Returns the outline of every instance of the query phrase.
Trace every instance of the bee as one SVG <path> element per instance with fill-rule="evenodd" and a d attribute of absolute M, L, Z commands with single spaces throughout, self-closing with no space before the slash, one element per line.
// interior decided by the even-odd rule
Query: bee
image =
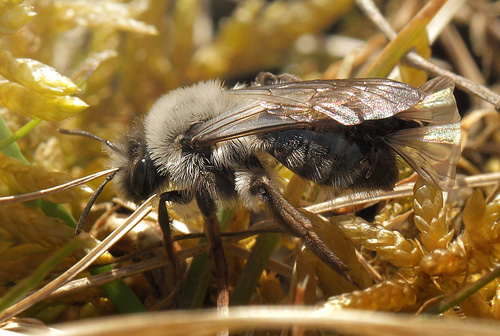
<path fill-rule="evenodd" d="M 309 219 L 289 203 L 280 193 L 270 156 L 297 175 L 338 192 L 367 192 L 392 189 L 398 180 L 398 154 L 425 180 L 443 190 L 449 190 L 453 187 L 457 162 L 460 156 L 460 117 L 453 94 L 454 84 L 449 77 L 437 77 L 416 88 L 400 82 L 386 79 L 361 79 L 301 81 L 295 76 L 260 73 L 252 85 L 225 89 L 220 81 L 208 81 L 171 91 L 157 100 L 142 122 L 135 123 L 127 136 L 111 147 L 111 166 L 119 168 L 114 179 L 122 197 L 139 203 L 154 193 L 160 194 L 159 219 L 169 253 L 170 220 L 165 204 L 186 204 L 195 202 L 204 218 L 206 232 L 216 264 L 216 271 L 224 272 L 226 266 L 215 215 L 218 206 L 240 199 L 248 209 L 258 209 L 262 205 L 282 229 L 303 240 L 304 244 L 325 263 L 354 283 L 345 264 L 334 255 L 316 233 Z"/>

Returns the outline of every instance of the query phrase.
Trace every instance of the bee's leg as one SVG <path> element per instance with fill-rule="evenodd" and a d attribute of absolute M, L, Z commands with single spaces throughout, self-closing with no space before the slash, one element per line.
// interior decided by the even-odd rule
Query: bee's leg
<path fill-rule="evenodd" d="M 343 276 L 350 282 L 359 288 L 359 284 L 347 273 L 347 267 L 324 243 L 314 230 L 313 226 L 308 218 L 289 203 L 283 196 L 271 183 L 270 179 L 266 176 L 262 176 L 254 180 L 252 191 L 257 195 L 271 213 L 277 222 L 285 230 L 289 232 L 293 235 L 302 239 L 307 248 L 308 248 L 326 264 Z"/>
<path fill-rule="evenodd" d="M 214 260 L 217 279 L 218 294 L 217 301 L 217 306 L 219 310 L 228 308 L 229 303 L 228 280 L 228 272 L 226 260 L 222 243 L 218 219 L 216 216 L 216 204 L 206 188 L 199 188 L 195 196 L 200 210 L 204 217 L 205 234 L 206 234 L 209 244 L 209 253 Z"/>
<path fill-rule="evenodd" d="M 260 72 L 256 77 L 255 82 L 254 80 L 253 86 L 263 86 L 283 83 L 294 82 L 300 81 L 300 78 L 296 76 L 289 74 L 285 73 L 285 74 L 276 75 L 269 72 Z"/>
<path fill-rule="evenodd" d="M 172 233 L 170 220 L 166 206 L 166 203 L 169 202 L 180 204 L 187 204 L 192 200 L 192 196 L 184 191 L 175 190 L 166 192 L 160 195 L 160 199 L 158 211 L 158 220 L 163 236 L 163 244 L 171 263 L 175 273 L 174 275 L 176 279 L 179 279 L 180 277 L 179 267 L 174 248 L 174 243 L 172 237 Z"/>

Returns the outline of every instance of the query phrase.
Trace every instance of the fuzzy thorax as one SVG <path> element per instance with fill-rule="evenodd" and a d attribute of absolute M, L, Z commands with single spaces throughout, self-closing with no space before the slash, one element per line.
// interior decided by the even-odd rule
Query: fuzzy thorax
<path fill-rule="evenodd" d="M 214 118 L 238 106 L 238 99 L 231 95 L 224 89 L 219 81 L 200 82 L 192 86 L 174 90 L 161 97 L 150 110 L 145 120 L 145 129 L 147 146 L 151 156 L 160 174 L 168 174 L 170 181 L 180 189 L 191 189 L 201 173 L 205 171 L 208 166 L 213 166 L 217 170 L 233 170 L 250 152 L 245 139 L 226 141 L 207 148 L 183 148 L 181 141 L 185 135 L 193 126 Z"/>

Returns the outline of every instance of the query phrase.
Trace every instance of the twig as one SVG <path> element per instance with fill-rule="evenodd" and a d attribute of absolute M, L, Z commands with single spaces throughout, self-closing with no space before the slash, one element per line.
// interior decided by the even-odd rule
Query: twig
<path fill-rule="evenodd" d="M 322 213 L 345 207 L 352 207 L 367 203 L 373 203 L 386 200 L 411 196 L 413 192 L 414 183 L 405 183 L 395 187 L 394 190 L 388 191 L 373 192 L 369 194 L 363 193 L 353 194 L 337 197 L 337 198 L 320 203 L 311 205 L 304 208 L 306 210 L 315 213 Z M 497 183 L 500 179 L 500 173 L 496 172 L 497 173 L 489 173 L 481 174 L 459 178 L 457 178 L 453 190 L 464 188 L 470 188 L 487 186 Z"/>
<path fill-rule="evenodd" d="M 50 293 L 47 298 L 52 299 L 66 295 L 70 295 L 79 290 L 83 290 L 96 287 L 140 273 L 170 264 L 171 261 L 165 256 L 157 256 L 150 259 L 133 263 L 124 267 L 120 267 L 108 272 L 79 279 L 69 282 Z M 233 244 L 246 237 L 242 235 L 238 237 L 226 237 L 222 238 L 226 251 L 243 259 L 248 259 L 250 252 L 244 248 Z M 195 256 L 207 252 L 208 248 L 208 243 L 202 243 L 202 244 L 187 248 L 178 252 L 177 256 L 178 260 L 184 260 Z M 268 269 L 286 278 L 290 278 L 293 272 L 289 266 L 273 259 L 269 259 L 265 265 Z M 250 232 L 252 235 L 256 232 Z M 158 248 L 161 246 L 158 243 Z"/>
<path fill-rule="evenodd" d="M 116 172 L 119 168 L 113 168 L 99 172 L 77 179 L 71 181 L 57 186 L 41 190 L 34 192 L 23 194 L 10 196 L 0 197 L 0 204 L 6 204 L 20 202 L 25 202 L 38 199 L 44 197 L 72 188 L 79 185 L 84 184 L 90 181 L 107 175 Z"/>

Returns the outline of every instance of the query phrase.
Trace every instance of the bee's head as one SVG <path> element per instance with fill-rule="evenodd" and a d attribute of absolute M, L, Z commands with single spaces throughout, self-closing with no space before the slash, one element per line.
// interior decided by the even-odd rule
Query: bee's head
<path fill-rule="evenodd" d="M 160 175 L 150 155 L 146 142 L 143 124 L 136 121 L 130 131 L 115 148 L 111 148 L 110 154 L 112 167 L 118 167 L 119 169 L 114 179 L 117 190 L 124 198 L 131 200 L 137 203 L 146 199 L 154 193 L 163 184 L 167 181 L 167 176 Z"/>
<path fill-rule="evenodd" d="M 83 136 L 97 140 L 108 146 L 111 159 L 111 167 L 119 169 L 111 173 L 101 185 L 96 190 L 82 213 L 77 225 L 76 234 L 80 234 L 84 221 L 92 206 L 103 189 L 108 182 L 114 179 L 117 191 L 126 199 L 138 203 L 145 200 L 159 189 L 160 186 L 168 181 L 167 176 L 159 174 L 154 163 L 150 157 L 147 147 L 142 123 L 136 122 L 133 127 L 130 133 L 126 136 L 116 145 L 93 134 L 82 130 L 72 130 L 60 129 L 59 131 L 64 134 Z"/>

